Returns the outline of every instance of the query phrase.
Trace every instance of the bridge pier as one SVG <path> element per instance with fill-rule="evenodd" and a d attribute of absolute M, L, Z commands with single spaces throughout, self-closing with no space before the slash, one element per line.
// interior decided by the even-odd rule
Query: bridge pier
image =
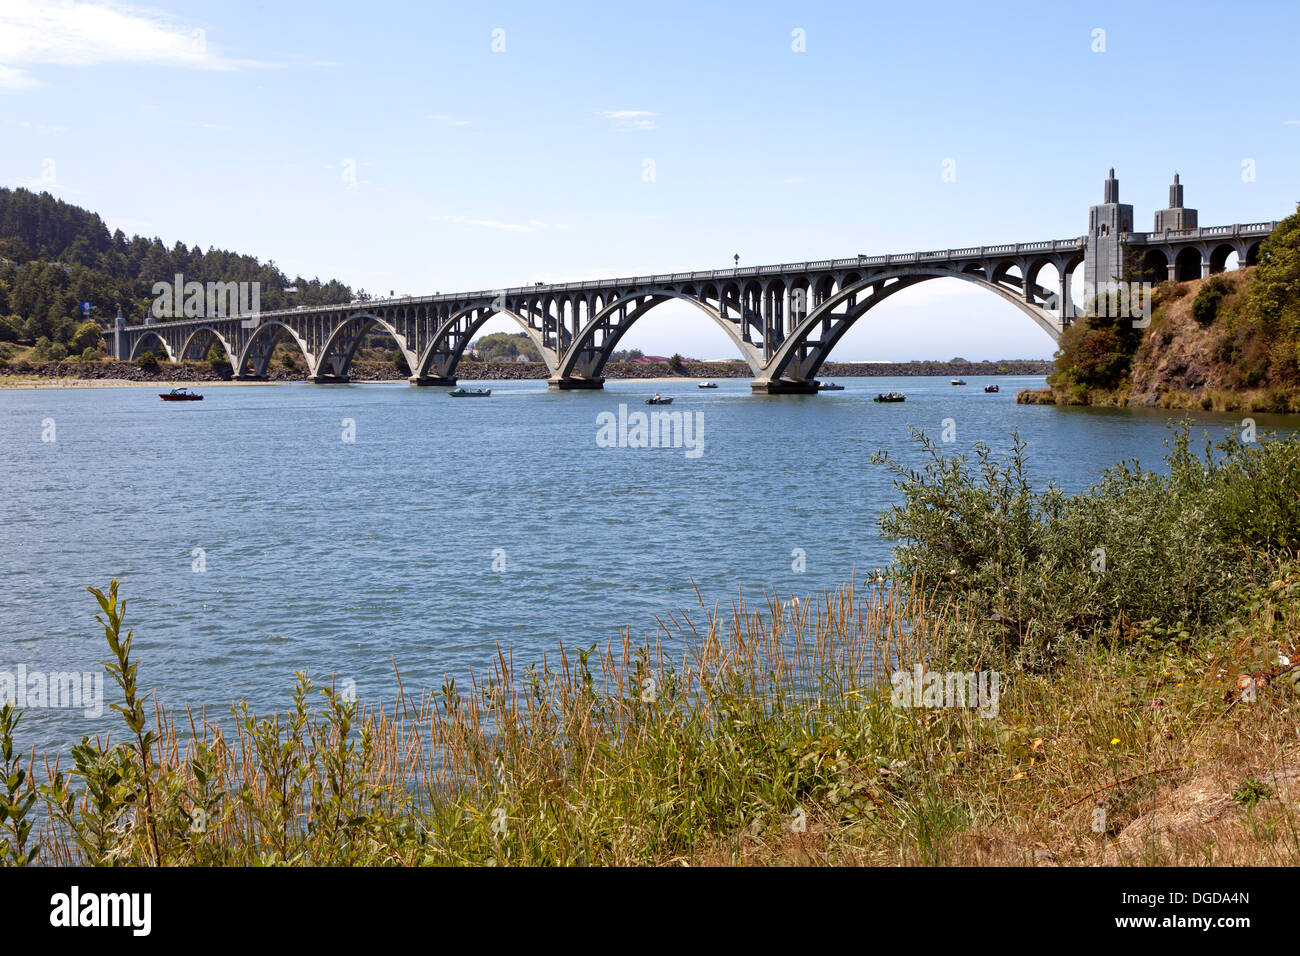
<path fill-rule="evenodd" d="M 548 388 L 552 390 L 594 390 L 603 389 L 604 377 L 591 379 L 569 378 L 556 378 L 548 379 Z"/>
<path fill-rule="evenodd" d="M 410 386 L 457 386 L 457 379 L 454 377 L 447 377 L 428 375 L 423 376 L 412 376 L 409 380 Z"/>
<path fill-rule="evenodd" d="M 308 381 L 314 384 L 348 384 L 350 380 L 348 375 L 335 375 L 324 373 L 308 377 Z"/>
<path fill-rule="evenodd" d="M 818 389 L 816 381 L 809 382 L 786 380 L 765 380 L 761 379 L 750 382 L 752 394 L 772 395 L 791 394 L 818 394 Z"/>

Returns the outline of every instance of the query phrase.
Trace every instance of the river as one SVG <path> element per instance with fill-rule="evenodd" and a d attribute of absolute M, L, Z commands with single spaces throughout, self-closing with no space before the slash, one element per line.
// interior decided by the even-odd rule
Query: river
<path fill-rule="evenodd" d="M 296 670 L 351 680 L 365 700 L 395 697 L 394 661 L 409 693 L 486 666 L 500 644 L 522 667 L 557 649 L 656 631 L 656 615 L 697 604 L 692 580 L 709 604 L 774 587 L 783 596 L 814 593 L 888 563 L 890 546 L 877 532 L 875 519 L 896 494 L 885 470 L 869 462 L 878 447 L 914 460 L 908 425 L 939 437 L 949 419 L 960 451 L 980 440 L 1004 449 L 1014 429 L 1028 442 L 1034 478 L 1078 491 L 1123 457 L 1156 465 L 1175 412 L 1015 405 L 1017 389 L 1042 385 L 1041 378 L 974 378 L 963 388 L 936 378 L 844 378 L 845 391 L 811 396 L 752 397 L 747 380 L 720 380 L 715 391 L 683 383 L 610 382 L 604 391 L 551 393 L 539 382 L 493 382 L 489 399 L 449 399 L 444 391 L 400 384 L 212 386 L 201 403 L 163 403 L 154 388 L 14 389 L 0 391 L 0 580 L 0 671 L 97 671 L 108 652 L 86 587 L 120 579 L 143 685 L 170 707 L 189 705 L 218 718 L 241 696 L 260 709 L 286 706 Z M 676 399 L 667 411 L 689 413 L 696 447 L 607 447 L 599 416 L 632 418 L 655 389 Z M 119 716 L 37 708 L 24 719 L 23 744 L 62 749 L 83 733 L 120 735 Z M 1218 437 L 1241 417 L 1204 413 L 1192 420 Z M 873 404 L 872 395 L 892 389 L 908 394 L 903 404 Z M 1298 423 L 1256 415 L 1261 429 Z"/>

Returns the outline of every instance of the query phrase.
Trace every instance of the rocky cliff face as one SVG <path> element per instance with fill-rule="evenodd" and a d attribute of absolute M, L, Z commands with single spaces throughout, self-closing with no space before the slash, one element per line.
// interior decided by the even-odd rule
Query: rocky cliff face
<path fill-rule="evenodd" d="M 1220 332 L 1212 326 L 1203 326 L 1192 316 L 1192 304 L 1204 280 L 1181 284 L 1178 299 L 1166 302 L 1157 321 L 1134 356 L 1128 402 L 1135 405 L 1160 406 L 1163 397 L 1172 393 L 1202 398 L 1208 390 L 1226 387 L 1225 377 L 1228 367 L 1217 360 L 1217 346 Z"/>

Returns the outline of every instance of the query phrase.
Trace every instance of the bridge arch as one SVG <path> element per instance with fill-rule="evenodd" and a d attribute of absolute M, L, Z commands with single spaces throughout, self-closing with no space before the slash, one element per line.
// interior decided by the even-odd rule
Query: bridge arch
<path fill-rule="evenodd" d="M 372 330 L 379 327 L 392 338 L 408 364 L 409 368 L 413 373 L 418 363 L 418 356 L 408 347 L 404 336 L 400 334 L 391 322 L 376 313 L 364 312 L 347 316 L 335 326 L 326 339 L 314 367 L 311 371 L 317 380 L 326 379 L 346 380 L 354 357 L 361 343 Z"/>
<path fill-rule="evenodd" d="M 1209 255 L 1210 273 L 1216 274 L 1228 271 L 1228 265 L 1233 256 L 1238 256 L 1238 268 L 1241 264 L 1237 248 L 1231 244 L 1224 243 L 1212 248 Z"/>
<path fill-rule="evenodd" d="M 1144 252 L 1140 261 L 1139 271 L 1141 280 L 1153 284 L 1157 284 L 1168 280 L 1170 260 L 1165 250 L 1158 248 L 1151 248 Z"/>
<path fill-rule="evenodd" d="M 454 312 L 441 324 L 425 351 L 412 366 L 414 378 L 433 378 L 452 381 L 464 351 L 475 332 L 494 317 L 503 316 L 515 322 L 528 336 L 541 355 L 549 373 L 553 376 L 558 365 L 554 350 L 546 346 L 539 329 L 518 312 L 508 308 L 496 308 L 491 305 L 472 305 Z"/>
<path fill-rule="evenodd" d="M 166 339 L 157 331 L 151 329 L 135 339 L 128 360 L 133 361 L 139 358 L 146 351 L 152 351 L 155 357 L 163 357 L 168 361 L 176 361 L 176 357 Z M 149 347 L 148 343 L 157 342 L 161 349 Z"/>
<path fill-rule="evenodd" d="M 234 366 L 236 378 L 264 378 L 268 376 L 270 361 L 275 345 L 287 337 L 297 346 L 304 358 L 309 375 L 314 375 L 316 371 L 315 358 L 298 332 L 286 323 L 274 320 L 262 320 L 240 352 Z"/>
<path fill-rule="evenodd" d="M 978 273 L 940 267 L 910 266 L 899 270 L 872 276 L 841 288 L 838 293 L 816 308 L 790 332 L 759 375 L 769 380 L 792 379 L 802 382 L 810 382 L 827 359 L 834 346 L 855 323 L 877 305 L 897 292 L 925 281 L 941 278 L 956 278 L 994 292 L 1029 316 L 1056 341 L 1061 335 L 1059 320 L 1043 307 L 1032 303 L 1014 289 L 991 282 Z M 834 311 L 842 303 L 846 310 L 840 314 Z M 815 334 L 817 338 L 815 346 L 808 344 Z"/>
<path fill-rule="evenodd" d="M 215 341 L 220 345 L 232 367 L 236 364 L 236 351 L 229 341 L 215 328 L 211 326 L 202 326 L 195 329 L 187 336 L 179 353 L 183 360 L 201 360 L 205 357 L 210 346 L 203 348 L 211 341 Z M 197 354 L 201 348 L 204 355 Z"/>
<path fill-rule="evenodd" d="M 1176 281 L 1187 281 L 1201 278 L 1202 256 L 1201 252 L 1197 247 L 1189 246 L 1179 251 L 1174 260 Z"/>
<path fill-rule="evenodd" d="M 656 306 L 675 299 L 690 303 L 710 317 L 728 336 L 755 375 L 762 375 L 762 369 L 755 347 L 745 340 L 737 323 L 723 316 L 720 311 L 700 298 L 672 289 L 660 288 L 640 292 L 612 301 L 581 329 L 561 358 L 556 374 L 556 378 L 567 379 L 580 372 L 582 378 L 599 379 L 609 358 L 619 341 L 632 325 Z M 610 321 L 623 309 L 627 310 L 621 321 Z M 597 333 L 605 333 L 599 344 L 594 343 Z M 754 282 L 750 285 L 757 289 L 758 283 Z"/>

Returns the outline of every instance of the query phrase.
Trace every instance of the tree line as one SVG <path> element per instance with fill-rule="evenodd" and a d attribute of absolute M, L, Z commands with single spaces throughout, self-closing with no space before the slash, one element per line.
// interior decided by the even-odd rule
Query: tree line
<path fill-rule="evenodd" d="M 104 324 L 112 320 L 120 306 L 128 317 L 138 322 L 152 306 L 154 282 L 171 282 L 178 273 L 188 282 L 260 282 L 260 305 L 263 310 L 341 302 L 355 298 L 349 286 L 337 280 L 286 276 L 273 261 L 220 249 L 189 246 L 179 241 L 169 247 L 158 237 L 128 236 L 120 229 L 110 231 L 99 215 L 51 196 L 48 192 L 0 188 L 0 342 L 46 343 L 79 353 L 95 329 L 86 329 L 81 303 L 90 302 L 92 319 Z"/>

